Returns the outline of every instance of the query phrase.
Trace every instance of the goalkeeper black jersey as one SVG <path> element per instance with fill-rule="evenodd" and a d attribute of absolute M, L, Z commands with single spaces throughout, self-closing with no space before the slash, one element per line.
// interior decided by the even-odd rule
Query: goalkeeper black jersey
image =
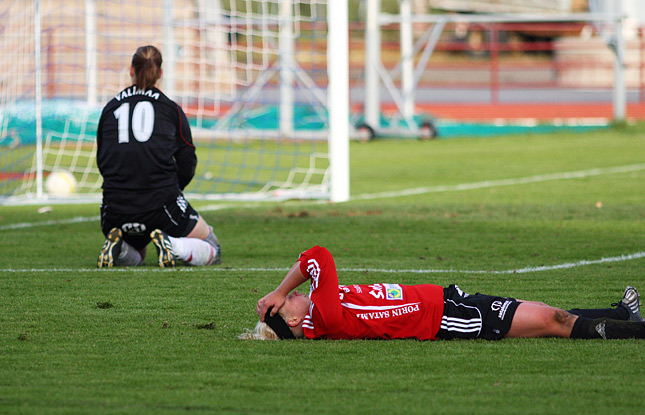
<path fill-rule="evenodd" d="M 193 178 L 197 161 L 190 128 L 185 114 L 181 107 L 167 97 L 158 88 L 140 90 L 135 86 L 130 86 L 122 91 L 105 106 L 102 112 L 97 131 L 97 163 L 104 180 L 103 185 L 103 203 L 110 209 L 125 213 L 146 212 L 160 207 L 169 199 L 177 196 Z"/>

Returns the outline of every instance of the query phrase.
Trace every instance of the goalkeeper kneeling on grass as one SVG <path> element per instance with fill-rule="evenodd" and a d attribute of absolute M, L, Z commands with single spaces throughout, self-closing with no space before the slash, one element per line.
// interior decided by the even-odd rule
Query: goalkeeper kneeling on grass
<path fill-rule="evenodd" d="M 585 339 L 600 338 L 606 339 L 645 338 L 645 323 L 641 317 L 639 295 L 635 288 L 628 286 L 621 301 L 614 308 L 562 310 L 542 303 L 480 294 L 469 295 L 456 286 L 383 284 L 359 285 L 339 285 L 333 257 L 327 249 L 316 246 L 301 254 L 299 259 L 276 289 L 259 300 L 256 309 L 260 319 L 254 330 L 239 335 L 244 339 L 283 339 L 298 338 L 319 339 L 394 339 L 411 338 L 420 340 L 481 339 L 497 340 L 509 337 L 559 337 Z M 311 284 L 310 296 L 291 291 L 309 279 Z"/>
<path fill-rule="evenodd" d="M 98 267 L 127 266 L 141 265 L 145 257 L 147 246 L 151 240 L 156 247 L 159 267 L 172 267 L 178 259 L 189 265 L 202 265 L 219 264 L 221 260 L 220 245 L 212 229 L 184 198 L 182 191 L 194 177 L 197 159 L 188 120 L 182 108 L 161 92 L 155 85 L 162 75 L 162 55 L 155 46 L 143 46 L 138 48 L 131 61 L 130 74 L 133 84 L 117 94 L 103 109 L 97 131 L 97 163 L 103 179 L 103 199 L 101 207 L 101 227 L 106 239 L 98 258 Z"/>

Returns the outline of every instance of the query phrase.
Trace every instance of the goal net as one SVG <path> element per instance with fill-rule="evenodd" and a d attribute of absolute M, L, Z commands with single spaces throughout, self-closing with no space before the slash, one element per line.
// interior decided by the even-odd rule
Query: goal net
<path fill-rule="evenodd" d="M 302 198 L 319 198 L 340 201 L 348 199 L 348 123 L 347 62 L 341 58 L 347 53 L 346 3 L 323 0 L 0 0 L 0 151 L 0 203 L 58 200 L 61 196 L 48 189 L 48 178 L 58 170 L 74 175 L 75 191 L 65 201 L 100 199 L 102 179 L 96 166 L 96 129 L 102 107 L 121 90 L 130 85 L 129 64 L 136 47 L 152 43 L 162 51 L 164 62 L 160 88 L 183 108 L 189 118 L 197 150 L 198 166 L 194 179 L 185 191 L 191 198 L 255 200 Z M 341 13 L 340 20 L 327 18 Z"/>

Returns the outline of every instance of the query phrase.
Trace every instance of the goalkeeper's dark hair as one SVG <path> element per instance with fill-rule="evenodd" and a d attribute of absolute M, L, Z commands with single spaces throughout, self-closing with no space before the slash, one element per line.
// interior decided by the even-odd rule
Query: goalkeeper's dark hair
<path fill-rule="evenodd" d="M 154 87 L 161 75 L 162 56 L 160 52 L 155 46 L 147 45 L 138 48 L 132 58 L 132 66 L 134 69 L 134 73 L 135 83 L 138 89 L 146 89 Z"/>

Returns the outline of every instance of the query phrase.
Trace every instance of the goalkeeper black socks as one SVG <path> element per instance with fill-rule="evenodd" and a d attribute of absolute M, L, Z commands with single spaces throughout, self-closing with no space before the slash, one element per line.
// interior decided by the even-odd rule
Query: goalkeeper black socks
<path fill-rule="evenodd" d="M 645 338 L 645 323 L 641 322 L 636 322 L 624 321 L 602 318 L 592 320 L 584 317 L 579 317 L 575 322 L 570 335 L 571 339 L 597 339 L 595 338 L 612 339 Z"/>

